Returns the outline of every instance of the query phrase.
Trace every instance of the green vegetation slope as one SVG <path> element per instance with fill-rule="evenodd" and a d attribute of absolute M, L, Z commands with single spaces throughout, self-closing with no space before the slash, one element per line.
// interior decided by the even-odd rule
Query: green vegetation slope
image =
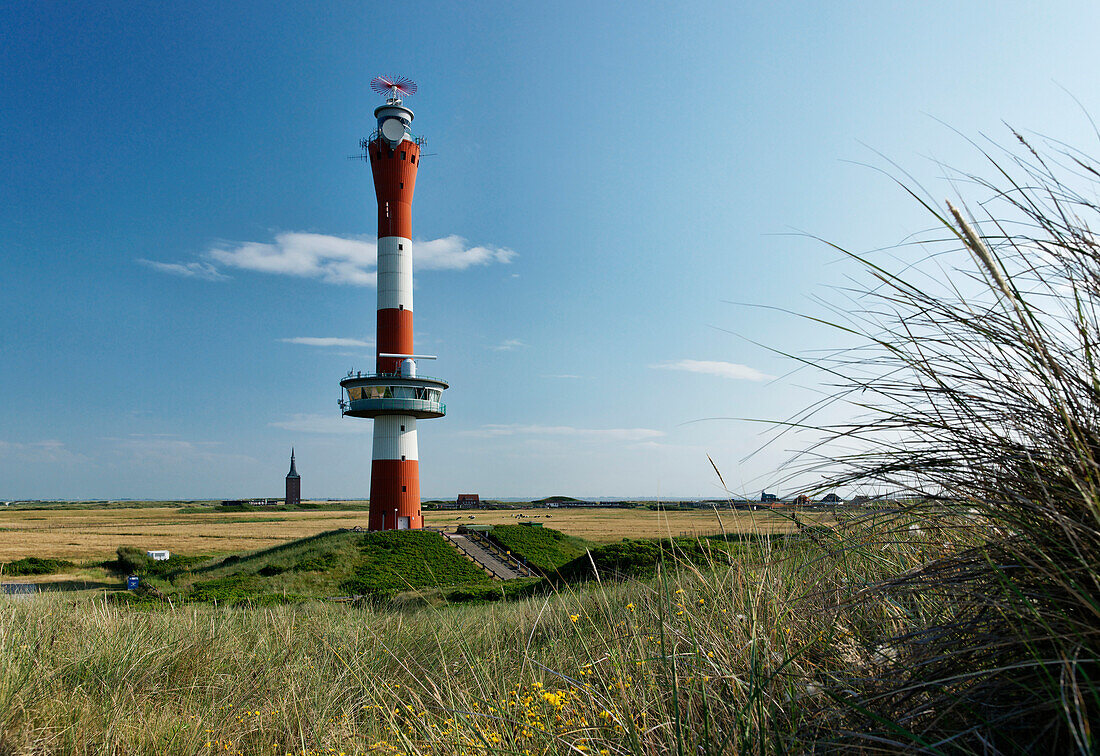
<path fill-rule="evenodd" d="M 276 603 L 337 596 L 389 597 L 404 591 L 441 586 L 485 586 L 492 580 L 478 567 L 461 555 L 437 533 L 424 531 L 359 532 L 342 530 L 328 532 L 243 556 L 232 556 L 204 566 L 181 570 L 148 580 L 149 587 L 177 600 L 199 601 Z"/>
<path fill-rule="evenodd" d="M 489 538 L 542 573 L 547 574 L 554 572 L 567 563 L 585 554 L 593 544 L 579 537 L 571 536 L 550 528 L 519 525 L 496 525 L 488 534 Z"/>

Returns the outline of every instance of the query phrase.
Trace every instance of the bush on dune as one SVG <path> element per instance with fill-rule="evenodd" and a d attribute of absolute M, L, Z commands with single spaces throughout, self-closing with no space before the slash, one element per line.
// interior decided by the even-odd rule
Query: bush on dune
<path fill-rule="evenodd" d="M 27 557 L 6 563 L 0 564 L 0 576 L 27 576 L 53 574 L 74 566 L 74 562 L 58 559 L 31 557 Z"/>

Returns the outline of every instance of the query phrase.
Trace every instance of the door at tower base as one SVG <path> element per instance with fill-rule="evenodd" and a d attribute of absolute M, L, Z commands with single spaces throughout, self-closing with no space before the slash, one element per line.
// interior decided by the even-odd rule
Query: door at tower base
<path fill-rule="evenodd" d="M 424 526 L 420 508 L 418 460 L 396 460 L 376 459 L 372 461 L 368 530 L 420 529 Z"/>

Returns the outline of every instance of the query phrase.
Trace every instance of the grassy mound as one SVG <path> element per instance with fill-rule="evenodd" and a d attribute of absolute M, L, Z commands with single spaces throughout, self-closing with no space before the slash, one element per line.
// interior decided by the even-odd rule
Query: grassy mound
<path fill-rule="evenodd" d="M 487 584 L 493 582 L 482 570 L 460 554 L 438 533 L 423 531 L 392 531 L 362 534 L 358 540 L 359 558 L 353 574 L 340 585 L 347 594 L 376 595 L 388 595 L 410 588 L 463 584 Z"/>
<path fill-rule="evenodd" d="M 150 584 L 176 600 L 203 602 L 272 604 L 347 595 L 383 598 L 405 591 L 431 587 L 460 585 L 474 587 L 488 585 L 492 581 L 482 570 L 462 556 L 437 533 L 423 531 L 375 532 L 332 531 L 243 556 L 232 556 L 214 563 L 192 569 L 177 570 Z"/>
<path fill-rule="evenodd" d="M 524 560 L 533 567 L 544 574 L 552 573 L 571 561 L 583 555 L 593 544 L 578 537 L 567 535 L 554 529 L 543 527 L 531 527 L 520 525 L 498 525 L 487 535 L 501 547 Z"/>

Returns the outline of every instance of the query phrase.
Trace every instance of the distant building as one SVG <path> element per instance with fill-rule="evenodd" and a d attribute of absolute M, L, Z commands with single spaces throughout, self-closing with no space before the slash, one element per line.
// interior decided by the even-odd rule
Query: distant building
<path fill-rule="evenodd" d="M 155 561 L 166 561 L 170 559 L 170 554 L 169 550 L 147 550 L 147 556 Z"/>
<path fill-rule="evenodd" d="M 835 493 L 829 493 L 822 498 L 821 503 L 826 504 L 840 504 L 844 501 Z"/>
<path fill-rule="evenodd" d="M 809 496 L 805 494 L 801 494 L 796 496 L 793 503 L 797 506 L 805 506 L 811 504 L 812 502 Z"/>
<path fill-rule="evenodd" d="M 479 494 L 458 494 L 456 501 L 456 507 L 461 508 L 481 508 Z"/>
<path fill-rule="evenodd" d="M 769 502 L 777 502 L 778 498 L 776 494 L 772 494 L 762 490 L 760 501 L 764 503 Z"/>
<path fill-rule="evenodd" d="M 300 476 L 296 470 L 295 457 L 293 447 L 289 473 L 287 474 L 285 484 L 285 502 L 287 506 L 295 506 L 299 505 L 301 500 L 300 495 Z"/>

